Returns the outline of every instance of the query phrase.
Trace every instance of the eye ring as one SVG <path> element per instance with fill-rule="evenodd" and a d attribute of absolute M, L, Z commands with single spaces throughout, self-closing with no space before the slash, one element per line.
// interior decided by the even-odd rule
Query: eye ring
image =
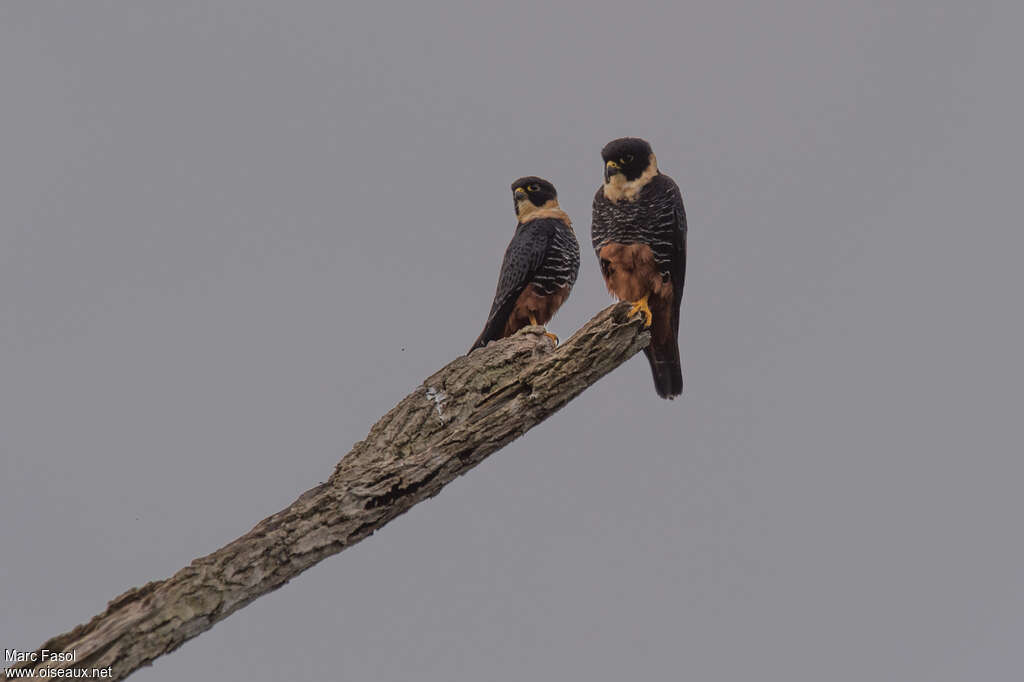
<path fill-rule="evenodd" d="M 625 156 L 625 162 L 630 163 L 628 162 L 632 162 L 634 159 L 634 155 L 630 154 L 629 154 Z"/>
<path fill-rule="evenodd" d="M 536 184 L 532 184 L 527 187 L 528 192 L 535 192 L 539 191 L 540 187 Z"/>

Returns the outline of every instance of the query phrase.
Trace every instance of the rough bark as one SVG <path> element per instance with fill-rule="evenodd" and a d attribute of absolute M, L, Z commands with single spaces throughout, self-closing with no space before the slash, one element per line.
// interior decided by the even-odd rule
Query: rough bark
<path fill-rule="evenodd" d="M 12 667 L 111 668 L 113 679 L 121 679 L 204 631 L 258 597 L 276 589 L 316 563 L 361 540 L 415 504 L 435 495 L 448 483 L 544 419 L 648 344 L 649 334 L 637 318 L 627 318 L 628 304 L 619 304 L 604 310 L 556 349 L 540 327 L 530 327 L 511 337 L 456 359 L 421 384 L 373 426 L 365 440 L 359 442 L 341 459 L 328 481 L 305 492 L 287 508 L 261 521 L 249 532 L 215 552 L 195 560 L 170 578 L 131 589 L 111 601 L 102 615 L 44 643 L 36 652 L 76 652 L 76 662 L 25 663 Z"/>

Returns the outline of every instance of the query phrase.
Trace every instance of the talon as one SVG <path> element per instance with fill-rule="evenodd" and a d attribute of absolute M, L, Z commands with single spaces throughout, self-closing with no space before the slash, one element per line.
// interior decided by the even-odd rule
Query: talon
<path fill-rule="evenodd" d="M 653 319 L 653 315 L 648 304 L 648 295 L 646 295 L 634 303 L 628 314 L 630 317 L 639 312 L 644 318 L 644 326 L 647 327 L 651 326 Z"/>
<path fill-rule="evenodd" d="M 559 338 L 554 334 L 550 332 L 544 331 L 544 335 L 550 338 L 555 346 L 558 346 L 559 342 Z"/>

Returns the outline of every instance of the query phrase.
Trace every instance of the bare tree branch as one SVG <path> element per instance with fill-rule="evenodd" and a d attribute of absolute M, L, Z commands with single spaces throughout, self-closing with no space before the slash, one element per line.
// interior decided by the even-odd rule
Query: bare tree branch
<path fill-rule="evenodd" d="M 437 494 L 448 483 L 561 408 L 566 403 L 647 345 L 650 336 L 637 318 L 627 319 L 628 304 L 619 304 L 602 311 L 557 349 L 537 326 L 456 359 L 421 384 L 373 426 L 365 440 L 359 442 L 342 458 L 328 481 L 304 493 L 287 508 L 261 521 L 251 531 L 215 552 L 195 560 L 170 578 L 127 591 L 110 602 L 106 611 L 69 632 L 50 639 L 37 650 L 37 660 L 13 666 L 29 668 L 111 668 L 112 679 L 120 679 L 199 634 L 262 595 L 276 589 L 316 563 L 360 541 L 415 504 Z M 42 651 L 76 653 L 76 661 L 41 661 Z"/>

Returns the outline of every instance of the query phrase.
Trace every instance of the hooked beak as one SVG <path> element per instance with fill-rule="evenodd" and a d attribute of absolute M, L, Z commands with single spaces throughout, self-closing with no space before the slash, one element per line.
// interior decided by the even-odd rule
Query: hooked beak
<path fill-rule="evenodd" d="M 606 183 L 610 181 L 610 178 L 614 175 L 622 172 L 618 164 L 614 161 L 608 161 L 605 166 L 604 173 L 604 179 Z"/>
<path fill-rule="evenodd" d="M 517 217 L 520 213 L 520 209 L 524 201 L 528 200 L 528 193 L 521 187 L 514 190 L 514 207 Z"/>

